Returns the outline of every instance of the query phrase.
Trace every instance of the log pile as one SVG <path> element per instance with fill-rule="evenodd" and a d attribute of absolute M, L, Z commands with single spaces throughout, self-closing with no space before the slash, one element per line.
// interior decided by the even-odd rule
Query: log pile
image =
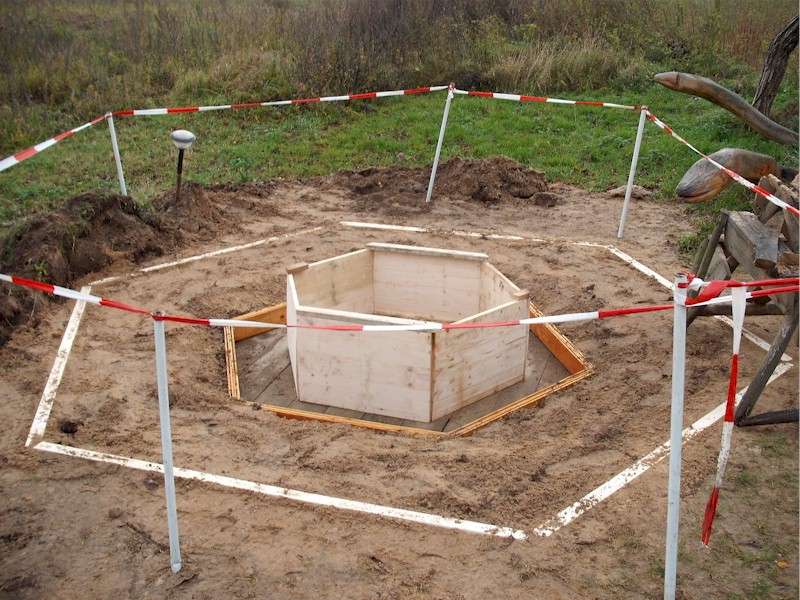
<path fill-rule="evenodd" d="M 756 194 L 753 213 L 741 211 L 722 211 L 714 230 L 699 250 L 696 257 L 694 272 L 704 280 L 730 279 L 738 268 L 747 275 L 742 279 L 764 279 L 797 277 L 800 263 L 798 220 L 796 216 L 772 204 Z M 798 301 L 796 295 L 782 294 L 772 298 L 765 297 L 747 304 L 746 315 L 784 315 L 784 321 L 769 350 L 766 358 L 744 395 L 736 413 L 736 424 L 741 426 L 794 421 L 798 420 L 798 408 L 755 415 L 750 414 L 798 327 Z M 761 178 L 759 185 L 791 205 L 798 207 L 798 178 L 789 187 L 772 174 Z M 697 317 L 724 314 L 730 314 L 730 306 L 720 305 L 689 309 L 688 324 Z"/>

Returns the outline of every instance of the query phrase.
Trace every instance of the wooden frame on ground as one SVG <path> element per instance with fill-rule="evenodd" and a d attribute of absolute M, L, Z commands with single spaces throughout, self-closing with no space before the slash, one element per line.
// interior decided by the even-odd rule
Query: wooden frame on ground
<path fill-rule="evenodd" d="M 378 431 L 438 437 L 454 437 L 466 435 L 517 410 L 531 406 L 547 396 L 569 387 L 594 373 L 593 367 L 584 356 L 558 328 L 551 324 L 530 326 L 530 331 L 570 374 L 555 383 L 539 389 L 453 430 L 446 432 L 340 416 L 259 403 L 260 408 L 286 418 L 317 421 L 361 427 Z M 239 378 L 235 343 L 268 332 L 260 329 L 225 327 L 224 339 L 229 396 L 234 399 L 242 400 L 239 385 Z M 282 303 L 236 317 L 236 319 L 286 324 L 286 304 Z M 531 301 L 528 314 L 533 317 L 544 315 Z"/>

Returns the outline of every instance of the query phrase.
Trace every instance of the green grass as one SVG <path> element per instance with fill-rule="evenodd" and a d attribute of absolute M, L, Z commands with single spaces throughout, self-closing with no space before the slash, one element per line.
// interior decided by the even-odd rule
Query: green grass
<path fill-rule="evenodd" d="M 430 165 L 444 102 L 444 94 L 341 104 L 117 119 L 116 124 L 129 192 L 137 201 L 145 203 L 173 184 L 175 153 L 167 134 L 178 127 L 194 130 L 199 140 L 187 156 L 185 178 L 202 183 L 236 182 L 328 174 L 343 169 L 396 164 Z M 547 177 L 598 191 L 626 183 L 638 116 L 634 113 L 621 110 L 457 97 L 452 106 L 442 160 L 456 156 L 482 158 L 502 154 L 546 173 Z M 58 206 L 68 197 L 92 189 L 118 189 L 107 127 L 102 123 L 0 174 L 0 221 L 11 221 L 33 212 Z M 775 155 L 784 164 L 797 164 L 797 154 L 785 147 L 763 140 L 726 112 L 709 103 L 669 91 L 654 84 L 640 93 L 599 90 L 582 94 L 566 93 L 561 97 L 600 99 L 630 104 L 643 103 L 701 150 L 712 152 L 728 145 Z M 675 184 L 697 158 L 690 150 L 647 123 L 636 183 L 657 191 L 659 199 L 672 198 Z M 717 203 L 695 209 L 700 216 L 713 214 L 722 206 L 737 206 L 745 197 L 740 189 L 724 194 Z M 54 134 L 65 126 L 63 115 L 56 115 L 49 130 Z M 32 129 L 43 130 L 50 122 L 43 117 Z M 204 98 L 198 103 L 217 103 L 222 98 Z M 781 101 L 790 98 L 791 91 L 785 88 Z M 26 144 L 42 141 L 32 137 Z"/>

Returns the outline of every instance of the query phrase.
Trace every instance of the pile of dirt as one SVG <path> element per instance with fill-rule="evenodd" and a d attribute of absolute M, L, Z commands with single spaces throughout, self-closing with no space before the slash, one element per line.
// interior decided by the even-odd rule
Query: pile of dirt
<path fill-rule="evenodd" d="M 68 287 L 79 278 L 120 260 L 134 264 L 160 256 L 190 242 L 212 239 L 222 232 L 237 229 L 236 221 L 226 213 L 226 207 L 199 185 L 189 184 L 183 190 L 179 202 L 171 191 L 156 199 L 150 209 L 144 209 L 129 197 L 107 192 L 89 192 L 69 199 L 63 208 L 35 216 L 20 223 L 0 240 L 0 272 L 40 280 Z M 20 288 L 4 287 L 0 296 L 0 345 L 4 343 L 15 326 L 35 316 L 37 306 L 47 299 L 41 294 Z"/>
<path fill-rule="evenodd" d="M 435 191 L 438 197 L 446 196 L 455 201 L 489 204 L 531 200 L 538 193 L 545 192 L 548 188 L 544 174 L 505 157 L 495 157 L 488 159 L 466 159 L 454 158 L 440 165 L 437 174 Z M 384 210 L 394 205 L 405 208 L 424 205 L 430 171 L 429 167 L 408 168 L 387 167 L 366 169 L 358 171 L 343 171 L 321 179 L 320 183 L 348 189 L 360 200 L 359 204 L 375 206 Z"/>

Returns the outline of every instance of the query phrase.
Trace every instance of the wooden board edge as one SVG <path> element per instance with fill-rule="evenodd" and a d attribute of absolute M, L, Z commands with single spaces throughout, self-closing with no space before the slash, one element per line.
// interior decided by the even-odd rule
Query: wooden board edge
<path fill-rule="evenodd" d="M 372 251 L 402 253 L 437 258 L 468 260 L 480 262 L 488 261 L 488 255 L 480 252 L 463 251 L 422 246 L 413 246 L 407 245 L 376 242 L 371 242 L 366 244 L 367 248 Z"/>
<path fill-rule="evenodd" d="M 241 400 L 238 372 L 238 366 L 236 357 L 235 342 L 233 328 L 229 327 L 223 327 L 224 344 L 226 361 L 226 370 L 229 396 L 234 399 Z"/>
<path fill-rule="evenodd" d="M 234 317 L 235 320 L 240 320 L 253 321 L 267 323 L 286 323 L 286 302 L 278 304 L 238 316 Z M 270 331 L 266 329 L 240 328 L 233 328 L 234 341 L 238 342 Z"/>
<path fill-rule="evenodd" d="M 533 405 L 545 397 L 571 386 L 589 376 L 593 373 L 593 369 L 588 367 L 582 371 L 570 375 L 555 383 L 535 391 L 534 393 L 502 407 L 454 430 L 444 434 L 449 437 L 459 437 L 471 434 L 477 430 L 511 413 L 523 408 Z"/>
<path fill-rule="evenodd" d="M 260 404 L 259 406 L 263 409 L 285 418 L 304 420 L 312 420 L 336 424 L 342 424 L 393 433 L 402 433 L 416 435 L 440 437 L 444 437 L 450 434 L 437 431 L 428 430 L 420 428 L 382 423 L 353 418 L 288 408 L 272 405 Z"/>
<path fill-rule="evenodd" d="M 589 367 L 590 365 L 580 350 L 576 348 L 572 342 L 553 324 L 544 324 L 542 325 L 531 325 L 531 330 L 534 334 L 567 370 L 572 374 L 576 374 Z M 529 308 L 531 317 L 537 317 L 544 315 L 533 302 L 529 302 Z"/>

